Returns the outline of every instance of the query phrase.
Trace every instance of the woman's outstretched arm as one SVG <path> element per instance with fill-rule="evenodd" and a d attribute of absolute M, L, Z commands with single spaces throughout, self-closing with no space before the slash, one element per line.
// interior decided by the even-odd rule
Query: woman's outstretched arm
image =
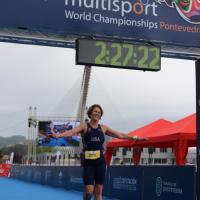
<path fill-rule="evenodd" d="M 59 133 L 54 133 L 53 132 L 52 137 L 56 138 L 65 137 L 69 137 L 73 135 L 77 134 L 81 133 L 80 134 L 84 131 L 85 127 L 85 124 L 84 123 L 80 123 L 78 126 L 73 128 L 74 129 L 63 131 L 65 132 Z"/>

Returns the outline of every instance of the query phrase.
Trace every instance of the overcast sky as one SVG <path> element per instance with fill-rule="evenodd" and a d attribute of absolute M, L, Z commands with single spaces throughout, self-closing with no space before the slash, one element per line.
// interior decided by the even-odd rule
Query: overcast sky
<path fill-rule="evenodd" d="M 0 136 L 8 136 L 18 134 L 27 136 L 27 126 L 28 110 L 29 106 L 37 106 L 38 115 L 45 116 L 62 111 L 63 116 L 69 117 L 72 114 L 70 109 L 78 102 L 79 91 L 77 85 L 80 86 L 84 66 L 75 66 L 75 51 L 71 49 L 25 45 L 0 43 L 0 78 L 1 82 L 0 87 L 1 94 L 0 103 Z M 97 102 L 103 106 L 105 114 L 101 122 L 119 131 L 128 132 L 161 118 L 174 121 L 195 112 L 195 62 L 192 61 L 162 58 L 162 68 L 160 72 L 147 72 L 132 70 L 93 67 L 88 97 L 87 106 Z"/>

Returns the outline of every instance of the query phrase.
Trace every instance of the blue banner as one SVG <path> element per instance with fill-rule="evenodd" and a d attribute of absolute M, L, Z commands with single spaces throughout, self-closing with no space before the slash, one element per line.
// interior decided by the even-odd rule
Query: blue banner
<path fill-rule="evenodd" d="M 70 166 L 72 167 L 68 167 L 68 173 L 67 171 L 68 177 L 68 189 L 74 190 L 74 189 L 79 191 L 83 191 L 84 189 L 84 187 L 82 175 L 82 168 L 79 166 Z"/>
<path fill-rule="evenodd" d="M 56 166 L 58 167 L 54 167 L 53 172 L 54 170 L 54 180 L 53 184 L 55 187 L 59 187 L 63 188 L 68 189 L 68 168 L 64 167 L 60 167 Z"/>
<path fill-rule="evenodd" d="M 197 167 L 197 177 L 196 175 L 197 184 L 196 189 L 197 187 L 197 200 L 200 200 L 200 60 L 199 60 L 195 62 L 196 74 L 196 149 Z"/>
<path fill-rule="evenodd" d="M 181 167 L 173 166 L 126 166 L 110 166 L 107 170 L 106 180 L 104 186 L 104 196 L 111 198 L 123 200 L 131 199 L 144 200 L 195 200 L 195 191 L 196 187 L 195 178 L 195 170 L 194 166 L 185 166 Z M 14 178 L 34 183 L 49 185 L 50 186 L 64 188 L 68 190 L 74 190 L 83 191 L 84 189 L 83 181 L 82 176 L 82 168 L 78 166 L 13 166 L 11 172 L 11 178 Z"/>
<path fill-rule="evenodd" d="M 175 166 L 166 166 L 162 167 L 157 166 L 153 167 L 145 167 L 144 170 L 144 186 L 143 199 L 146 200 L 152 199 L 155 200 L 194 200 L 196 199 L 195 190 L 195 168 L 190 166 L 185 166 L 181 167 Z"/>
<path fill-rule="evenodd" d="M 171 0 L 87 0 L 36 0 L 32 1 L 24 0 L 1 0 L 0 13 L 0 28 L 7 28 L 23 30 L 38 31 L 43 31 L 49 33 L 55 33 L 65 35 L 78 35 L 108 37 L 114 37 L 122 39 L 133 39 L 151 42 L 165 43 L 174 45 L 200 47 L 200 42 L 199 38 L 200 32 L 200 0 L 179 0 L 175 1 Z"/>
<path fill-rule="evenodd" d="M 125 166 L 111 166 L 109 170 L 108 178 L 109 186 L 110 184 L 109 192 L 109 196 L 113 198 L 116 198 L 121 200 L 134 199 L 141 200 L 141 196 L 142 190 L 141 191 L 142 185 L 142 167 L 137 167 L 129 166 L 123 167 Z"/>

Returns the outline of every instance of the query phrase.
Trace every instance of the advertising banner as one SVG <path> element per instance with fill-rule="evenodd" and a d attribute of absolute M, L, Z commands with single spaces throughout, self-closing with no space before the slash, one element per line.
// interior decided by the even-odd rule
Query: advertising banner
<path fill-rule="evenodd" d="M 76 35 L 112 37 L 123 39 L 132 39 L 171 44 L 175 45 L 200 47 L 200 42 L 199 38 L 200 32 L 200 0 L 113 0 L 33 0 L 35 1 L 25 0 L 16 1 L 10 0 L 5 0 L 1 1 L 0 12 L 0 28 L 7 28 L 23 30 L 38 31 L 42 31 L 48 33 L 55 33 L 63 35 Z"/>
<path fill-rule="evenodd" d="M 66 167 L 63 166 L 63 167 L 56 166 L 58 167 L 54 167 L 54 187 L 59 187 L 63 188 L 68 189 L 68 175 L 69 177 L 68 167 L 64 166 Z"/>
<path fill-rule="evenodd" d="M 194 166 L 184 166 L 180 167 L 174 166 L 166 166 L 160 167 L 156 166 L 154 167 L 145 167 L 144 170 L 144 200 L 154 199 L 155 200 L 190 200 L 194 200 L 196 199 L 195 194 L 195 170 Z"/>
<path fill-rule="evenodd" d="M 129 199 L 146 200 L 151 200 L 149 199 L 158 200 L 195 200 L 195 191 L 196 187 L 195 178 L 195 166 L 183 166 L 181 167 L 175 166 L 111 166 L 108 168 L 105 182 L 104 187 L 104 195 L 112 199 L 116 199 L 125 200 Z M 51 186 L 56 187 L 64 188 L 68 190 L 74 190 L 83 191 L 84 189 L 83 181 L 82 176 L 82 168 L 78 166 L 12 166 L 11 178 L 14 178 L 22 180 Z"/>
<path fill-rule="evenodd" d="M 11 165 L 9 164 L 0 164 L 0 177 L 4 176 L 2 177 L 8 177 L 10 173 L 11 167 Z"/>
<path fill-rule="evenodd" d="M 20 177 L 20 166 L 18 165 L 13 165 L 11 168 L 11 175 L 10 173 L 11 177 L 12 178 L 19 179 L 24 177 Z M 32 167 L 31 170 L 32 172 Z"/>
<path fill-rule="evenodd" d="M 76 190 L 81 191 L 85 190 L 84 189 L 84 187 L 82 175 L 82 168 L 79 166 L 69 166 L 67 172 L 68 172 L 68 176 L 67 181 L 68 179 L 68 189 L 71 189 L 72 190 L 76 188 Z"/>
<path fill-rule="evenodd" d="M 127 166 L 126 167 L 122 166 L 110 166 L 109 169 L 108 181 L 110 186 L 109 190 L 109 196 L 113 198 L 116 198 L 121 200 L 134 199 L 141 200 L 142 184 L 142 169 L 141 167 L 137 167 Z"/>
<path fill-rule="evenodd" d="M 195 63 L 196 67 L 195 66 L 196 70 L 196 134 L 196 148 L 197 166 L 197 173 L 196 177 L 197 183 L 197 199 L 199 200 L 200 198 L 200 60 L 199 60 Z"/>
<path fill-rule="evenodd" d="M 75 121 L 39 121 L 39 128 L 37 142 L 39 146 L 68 146 L 75 147 L 79 146 L 80 142 L 80 135 L 74 135 L 70 137 L 56 138 L 50 138 L 51 134 L 56 134 L 61 133 L 67 130 L 70 130 L 79 124 L 79 122 Z"/>
<path fill-rule="evenodd" d="M 42 177 L 44 177 L 44 173 L 43 172 L 42 167 L 35 166 L 34 165 L 33 170 L 32 182 L 40 184 L 42 183 Z"/>
<path fill-rule="evenodd" d="M 56 187 L 68 189 L 68 167 L 64 166 L 55 166 L 51 167 L 49 166 L 47 167 L 40 167 L 41 169 L 39 170 L 43 171 L 45 176 L 42 176 L 42 183 L 48 185 L 52 185 L 50 186 Z"/>

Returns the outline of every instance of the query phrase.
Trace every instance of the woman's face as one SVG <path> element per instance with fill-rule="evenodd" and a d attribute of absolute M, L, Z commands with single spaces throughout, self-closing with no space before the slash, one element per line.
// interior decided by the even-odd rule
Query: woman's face
<path fill-rule="evenodd" d="M 92 120 L 93 120 L 97 121 L 101 119 L 101 115 L 102 115 L 101 111 L 99 107 L 96 107 L 92 110 L 91 115 L 92 116 L 90 116 Z"/>

